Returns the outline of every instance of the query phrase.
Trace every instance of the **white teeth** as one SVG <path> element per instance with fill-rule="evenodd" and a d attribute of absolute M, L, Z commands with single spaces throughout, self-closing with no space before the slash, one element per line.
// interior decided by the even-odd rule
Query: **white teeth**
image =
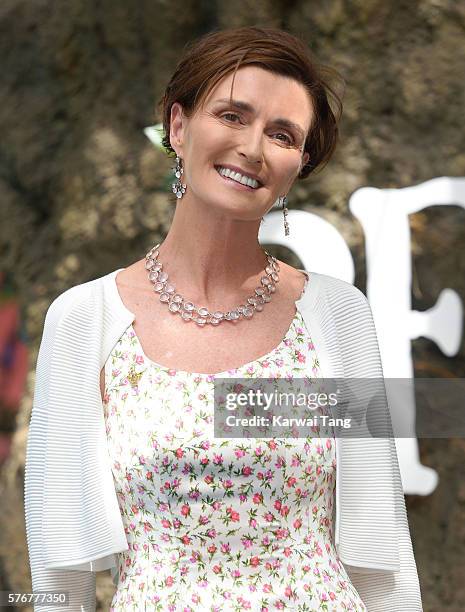
<path fill-rule="evenodd" d="M 254 179 L 233 171 L 227 168 L 219 167 L 219 173 L 224 176 L 234 180 L 242 184 L 247 185 L 255 189 L 259 187 L 259 183 Z"/>

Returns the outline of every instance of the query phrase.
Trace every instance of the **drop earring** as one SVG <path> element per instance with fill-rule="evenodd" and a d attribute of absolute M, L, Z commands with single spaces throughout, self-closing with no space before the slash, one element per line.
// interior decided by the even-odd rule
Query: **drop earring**
<path fill-rule="evenodd" d="M 178 199 L 182 198 L 186 190 L 186 185 L 182 183 L 181 178 L 184 172 L 182 164 L 182 159 L 176 154 L 176 164 L 173 170 L 175 176 L 177 180 L 172 184 L 172 190 Z"/>
<path fill-rule="evenodd" d="M 289 236 L 289 224 L 287 220 L 288 211 L 287 207 L 287 203 L 288 201 L 286 195 L 278 197 L 282 206 L 284 220 L 284 224 L 285 236 Z"/>

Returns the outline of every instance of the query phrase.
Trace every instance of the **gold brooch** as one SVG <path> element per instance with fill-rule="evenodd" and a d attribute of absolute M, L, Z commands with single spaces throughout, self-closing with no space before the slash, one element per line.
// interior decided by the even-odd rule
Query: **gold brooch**
<path fill-rule="evenodd" d="M 131 366 L 130 372 L 127 376 L 128 381 L 129 381 L 132 387 L 137 387 L 140 379 L 142 376 L 143 372 L 136 373 L 134 366 Z"/>

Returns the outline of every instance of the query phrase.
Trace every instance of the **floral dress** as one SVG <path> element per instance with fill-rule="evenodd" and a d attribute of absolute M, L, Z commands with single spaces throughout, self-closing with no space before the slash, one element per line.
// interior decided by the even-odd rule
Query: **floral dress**
<path fill-rule="evenodd" d="M 147 358 L 131 324 L 114 347 L 105 365 L 104 415 L 112 471 L 129 550 L 119 553 L 118 585 L 109 610 L 118 612 L 153 610 L 176 612 L 249 610 L 263 612 L 275 610 L 320 611 L 367 610 L 338 557 L 333 541 L 333 517 L 336 461 L 334 438 L 314 436 L 305 438 L 214 438 L 213 433 L 213 380 L 217 377 L 309 379 L 314 385 L 321 376 L 316 351 L 300 311 L 296 307 L 296 314 L 282 342 L 266 355 L 235 369 L 216 374 L 194 373 L 167 368 Z"/>

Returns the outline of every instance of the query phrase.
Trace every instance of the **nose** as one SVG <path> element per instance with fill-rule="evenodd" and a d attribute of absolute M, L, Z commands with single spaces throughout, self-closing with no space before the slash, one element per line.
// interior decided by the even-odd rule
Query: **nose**
<path fill-rule="evenodd" d="M 239 148 L 239 152 L 241 156 L 246 158 L 249 163 L 263 163 L 263 144 L 262 133 L 257 125 L 257 129 L 243 130 L 244 137 L 240 147 Z"/>

